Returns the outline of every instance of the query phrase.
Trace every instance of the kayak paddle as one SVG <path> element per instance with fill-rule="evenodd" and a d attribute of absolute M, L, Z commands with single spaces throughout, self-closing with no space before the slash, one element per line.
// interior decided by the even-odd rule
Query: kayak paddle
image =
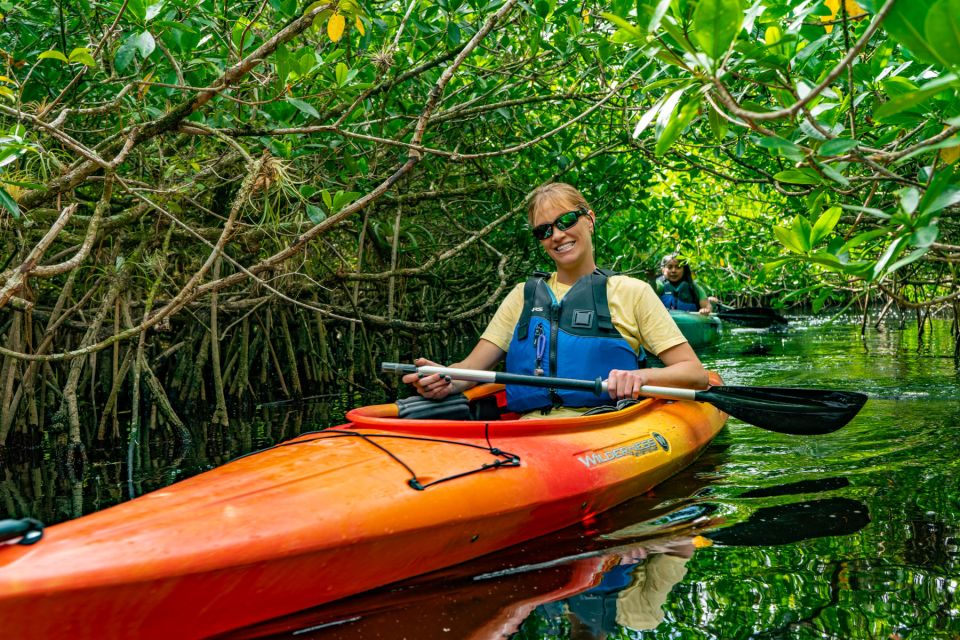
<path fill-rule="evenodd" d="M 36 520 L 31 518 L 25 518 L 20 520 L 10 519 L 0 520 L 0 544 L 17 539 L 17 544 L 26 545 L 31 545 L 40 540 L 43 534 L 43 524 Z"/>
<path fill-rule="evenodd" d="M 723 385 L 701 390 L 645 385 L 640 390 L 641 396 L 705 402 L 742 421 L 769 431 L 795 435 L 817 435 L 833 432 L 847 424 L 859 411 L 867 400 L 866 394 L 846 391 L 792 388 L 729 386 Z M 417 373 L 423 376 L 437 374 L 453 379 L 486 383 L 512 384 L 560 389 L 588 390 L 599 396 L 607 393 L 607 383 L 599 377 L 593 381 L 564 378 L 524 375 L 490 371 L 382 362 L 381 371 L 399 374 Z"/>

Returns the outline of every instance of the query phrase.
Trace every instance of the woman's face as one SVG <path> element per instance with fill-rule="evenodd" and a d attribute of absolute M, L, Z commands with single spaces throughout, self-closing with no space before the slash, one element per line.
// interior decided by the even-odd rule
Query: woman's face
<path fill-rule="evenodd" d="M 585 215 L 579 217 L 574 225 L 565 230 L 558 229 L 555 225 L 551 236 L 539 242 L 554 261 L 558 268 L 575 268 L 586 260 L 593 260 L 592 234 L 594 222 L 592 211 Z M 537 213 L 533 221 L 533 226 L 554 222 L 560 215 L 577 209 L 577 204 L 563 201 L 554 201 L 543 205 Z"/>
<path fill-rule="evenodd" d="M 683 278 L 683 267 L 676 259 L 672 259 L 662 267 L 662 273 L 665 278 L 672 283 L 678 283 Z"/>

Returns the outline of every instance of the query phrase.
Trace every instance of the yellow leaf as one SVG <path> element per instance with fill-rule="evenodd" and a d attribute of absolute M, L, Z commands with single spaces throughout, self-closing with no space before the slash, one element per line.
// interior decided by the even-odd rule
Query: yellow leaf
<path fill-rule="evenodd" d="M 693 546 L 698 549 L 713 546 L 713 541 L 708 538 L 698 535 L 693 538 L 692 541 Z"/>
<path fill-rule="evenodd" d="M 768 45 L 772 45 L 778 43 L 782 38 L 782 33 L 780 29 L 776 26 L 771 26 L 766 29 L 765 34 L 765 43 Z"/>
<path fill-rule="evenodd" d="M 854 0 L 845 0 L 844 2 L 848 18 L 853 19 L 863 17 L 867 12 Z M 840 8 L 840 0 L 825 0 L 825 4 L 830 10 L 832 14 L 828 17 L 822 17 L 820 21 L 832 23 L 842 18 L 838 16 Z M 828 33 L 832 32 L 833 24 L 826 24 L 824 30 Z"/>
<path fill-rule="evenodd" d="M 960 158 L 960 145 L 946 148 L 940 149 L 940 156 L 943 161 L 948 164 L 952 164 Z"/>
<path fill-rule="evenodd" d="M 331 41 L 336 42 L 340 40 L 343 34 L 345 27 L 345 20 L 344 16 L 338 13 L 334 13 L 330 18 L 327 24 L 327 32 Z"/>
<path fill-rule="evenodd" d="M 589 24 L 590 22 L 590 10 L 588 9 L 584 9 L 581 13 L 584 24 Z"/>
<path fill-rule="evenodd" d="M 365 35 L 365 29 L 362 22 L 358 16 L 355 23 L 357 29 L 361 35 Z"/>
<path fill-rule="evenodd" d="M 153 72 L 151 71 L 144 77 L 143 82 L 140 86 L 138 93 L 138 98 L 142 100 L 150 87 L 150 83 L 153 76 Z"/>

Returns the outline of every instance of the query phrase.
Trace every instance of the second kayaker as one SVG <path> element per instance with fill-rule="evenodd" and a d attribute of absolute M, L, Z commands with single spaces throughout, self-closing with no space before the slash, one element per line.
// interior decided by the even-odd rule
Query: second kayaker
<path fill-rule="evenodd" d="M 712 311 L 711 301 L 694 280 L 689 266 L 679 255 L 675 253 L 664 256 L 661 261 L 661 269 L 662 273 L 655 282 L 655 288 L 664 305 L 669 309 L 694 312 L 698 312 L 704 315 L 709 315 Z"/>
<path fill-rule="evenodd" d="M 538 273 L 509 292 L 470 354 L 452 367 L 491 370 L 506 356 L 506 370 L 511 373 L 590 379 L 600 376 L 608 381 L 609 396 L 614 400 L 638 397 L 641 386 L 648 385 L 702 389 L 708 386 L 707 372 L 650 285 L 638 279 L 597 269 L 594 257 L 593 237 L 597 216 L 579 191 L 567 183 L 549 183 L 538 188 L 529 196 L 528 219 L 534 236 L 553 261 L 557 270 L 551 273 Z M 536 410 L 557 417 L 579 415 L 586 409 L 609 401 L 586 392 L 507 385 L 507 410 L 524 413 Z M 421 378 L 416 374 L 407 374 L 402 381 L 413 385 L 422 396 L 438 400 L 471 387 L 476 383 L 450 380 L 435 374 Z M 651 352 L 665 365 L 661 368 L 644 368 L 644 350 Z M 437 364 L 422 357 L 414 362 L 419 366 Z"/>

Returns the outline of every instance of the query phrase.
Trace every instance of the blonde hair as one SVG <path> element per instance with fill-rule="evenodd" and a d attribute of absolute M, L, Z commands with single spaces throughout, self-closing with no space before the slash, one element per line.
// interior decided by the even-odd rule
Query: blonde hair
<path fill-rule="evenodd" d="M 570 184 L 557 182 L 545 184 L 537 188 L 530 194 L 527 208 L 528 222 L 532 227 L 535 223 L 537 214 L 544 208 L 551 205 L 557 205 L 574 209 L 581 206 L 588 210 L 592 210 L 582 194 Z"/>

